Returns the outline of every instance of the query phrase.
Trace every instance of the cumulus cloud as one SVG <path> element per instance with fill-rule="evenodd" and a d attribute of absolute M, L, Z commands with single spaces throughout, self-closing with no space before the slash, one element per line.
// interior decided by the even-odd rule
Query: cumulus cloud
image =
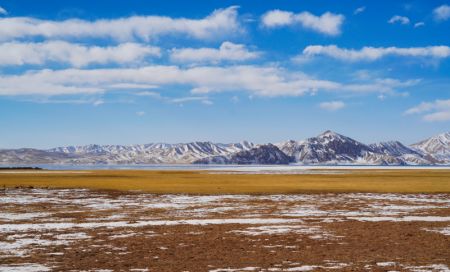
<path fill-rule="evenodd" d="M 341 101 L 330 101 L 328 102 L 323 102 L 319 104 L 319 107 L 325 110 L 332 111 L 336 111 L 341 109 L 345 107 L 345 103 Z"/>
<path fill-rule="evenodd" d="M 422 118 L 423 120 L 432 122 L 435 121 L 450 121 L 450 99 L 448 100 L 436 100 L 432 102 L 423 102 L 420 104 L 405 111 L 405 115 L 416 114 L 424 114 Z"/>
<path fill-rule="evenodd" d="M 162 16 L 135 16 L 117 19 L 102 19 L 91 21 L 76 19 L 72 19 L 61 21 L 47 20 L 43 20 L 30 17 L 12 17 L 0 19 L 0 40 L 6 40 L 36 37 L 42 37 L 50 39 L 73 38 L 109 38 L 121 41 L 131 41 L 137 39 L 141 39 L 146 41 L 163 35 L 180 34 L 199 39 L 208 39 L 232 34 L 240 31 L 240 25 L 237 18 L 237 7 L 233 6 L 225 9 L 220 9 L 215 11 L 208 16 L 202 19 L 173 18 Z"/>
<path fill-rule="evenodd" d="M 445 21 L 449 19 L 450 17 L 450 6 L 448 5 L 441 5 L 433 10 L 433 16 L 436 21 Z"/>
<path fill-rule="evenodd" d="M 294 18 L 295 14 L 292 12 L 285 11 L 279 10 L 271 10 L 273 11 L 266 12 L 262 17 L 262 24 L 267 27 L 277 27 L 289 25 L 293 24 L 295 19 Z"/>
<path fill-rule="evenodd" d="M 179 85 L 191 89 L 191 93 L 204 95 L 215 92 L 236 91 L 248 92 L 252 95 L 272 97 L 281 96 L 299 96 L 320 91 L 363 93 L 393 93 L 396 89 L 415 85 L 418 81 L 400 81 L 393 79 L 378 79 L 372 82 L 346 84 L 327 80 L 313 78 L 302 73 L 290 71 L 276 66 L 262 66 L 246 65 L 222 67 L 204 66 L 185 68 L 174 66 L 155 65 L 136 68 L 123 68 L 91 69 L 87 70 L 79 69 L 47 70 L 31 71 L 18 75 L 0 75 L 0 95 L 16 96 L 21 95 L 43 95 L 48 96 L 78 94 L 94 94 L 118 90 L 112 87 L 121 84 L 167 86 Z"/>
<path fill-rule="evenodd" d="M 115 46 L 100 47 L 98 46 L 88 46 L 70 43 L 63 41 L 46 41 L 48 42 L 35 43 L 11 42 L 0 44 L 0 66 L 38 65 L 42 65 L 53 62 L 68 64 L 75 67 L 82 67 L 91 64 L 105 64 L 112 63 L 125 64 L 140 61 L 149 56 L 160 56 L 160 49 L 156 47 L 133 43 L 125 43 Z"/>
<path fill-rule="evenodd" d="M 365 6 L 361 6 L 363 7 L 360 7 L 356 9 L 355 9 L 353 14 L 356 15 L 361 13 L 365 11 L 366 7 Z"/>
<path fill-rule="evenodd" d="M 339 35 L 341 32 L 341 28 L 345 18 L 344 15 L 327 12 L 319 16 L 314 15 L 306 11 L 296 14 L 292 12 L 279 10 L 272 10 L 267 12 L 263 15 L 261 19 L 263 26 L 270 28 L 298 25 L 306 29 L 312 30 L 326 35 L 335 36 Z"/>
<path fill-rule="evenodd" d="M 0 6 L 0 15 L 7 15 L 8 14 L 7 10 Z"/>
<path fill-rule="evenodd" d="M 247 49 L 245 45 L 240 44 L 236 44 L 227 41 L 222 43 L 218 49 L 214 48 L 191 48 L 173 49 L 170 56 L 171 60 L 177 62 L 190 62 L 188 63 L 197 62 L 204 62 L 217 63 L 223 61 L 245 61 L 255 59 L 260 56 L 260 52 L 250 51 Z"/>
<path fill-rule="evenodd" d="M 450 57 L 450 46 L 439 46 L 417 47 L 402 48 L 394 47 L 364 47 L 358 50 L 354 49 L 347 49 L 338 47 L 335 45 L 321 46 L 323 45 L 314 45 L 308 46 L 303 50 L 303 57 L 309 57 L 321 55 L 345 61 L 373 61 L 389 56 L 417 57 L 441 59 Z"/>
<path fill-rule="evenodd" d="M 410 19 L 408 17 L 396 15 L 394 16 L 388 20 L 388 23 L 392 24 L 399 23 L 405 25 L 410 23 Z"/>
<path fill-rule="evenodd" d="M 137 114 L 135 115 L 140 116 L 144 116 L 146 113 L 143 111 L 139 111 L 135 113 Z"/>

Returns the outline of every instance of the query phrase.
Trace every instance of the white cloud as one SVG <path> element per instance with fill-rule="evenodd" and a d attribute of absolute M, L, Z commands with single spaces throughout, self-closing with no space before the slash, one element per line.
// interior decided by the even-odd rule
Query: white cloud
<path fill-rule="evenodd" d="M 134 95 L 141 96 L 152 97 L 157 98 L 161 98 L 161 95 L 159 93 L 150 91 L 140 91 L 142 92 L 133 93 Z"/>
<path fill-rule="evenodd" d="M 423 120 L 431 122 L 440 121 L 450 121 L 450 110 L 446 111 L 441 111 L 425 115 L 423 118 Z"/>
<path fill-rule="evenodd" d="M 206 87 L 194 87 L 196 88 L 192 88 L 190 92 L 193 94 L 206 94 L 214 91 L 210 88 Z"/>
<path fill-rule="evenodd" d="M 329 57 L 345 61 L 373 61 L 388 56 L 418 57 L 441 59 L 450 57 L 450 46 L 439 46 L 417 47 L 404 48 L 392 47 L 364 47 L 360 50 L 340 48 L 335 45 L 321 46 L 323 45 L 313 45 L 311 46 L 307 46 L 303 51 L 303 56 L 310 57 L 320 55 Z"/>
<path fill-rule="evenodd" d="M 97 100 L 93 102 L 94 107 L 95 106 L 98 106 L 104 104 L 105 102 L 104 101 L 100 99 L 101 100 Z"/>
<path fill-rule="evenodd" d="M 201 103 L 205 105 L 209 105 L 207 106 L 212 105 L 215 104 L 210 100 L 202 100 Z"/>
<path fill-rule="evenodd" d="M 149 56 L 160 56 L 160 49 L 156 47 L 133 43 L 126 43 L 115 46 L 102 47 L 96 46 L 88 46 L 70 43 L 63 41 L 46 41 L 48 42 L 36 43 L 11 42 L 0 44 L 0 66 L 38 65 L 42 65 L 53 62 L 68 64 L 75 67 L 82 67 L 91 64 L 105 64 L 114 63 L 125 64 L 140 61 Z"/>
<path fill-rule="evenodd" d="M 200 96 L 191 96 L 193 97 L 188 97 L 174 98 L 169 100 L 170 103 L 181 104 L 188 102 L 197 102 L 197 101 L 205 105 L 212 105 L 213 103 L 208 97 L 204 96 L 198 97 Z"/>
<path fill-rule="evenodd" d="M 143 111 L 139 111 L 135 113 L 137 114 L 135 115 L 140 116 L 144 116 L 146 113 Z"/>
<path fill-rule="evenodd" d="M 43 95 L 47 96 L 77 94 L 91 94 L 117 90 L 114 86 L 118 84 L 169 86 L 176 85 L 191 88 L 193 94 L 207 94 L 216 92 L 235 91 L 247 92 L 253 95 L 273 97 L 280 96 L 298 96 L 324 91 L 363 93 L 392 93 L 395 89 L 410 86 L 418 83 L 414 81 L 408 81 L 404 82 L 392 79 L 378 79 L 372 82 L 353 84 L 345 84 L 332 81 L 313 78 L 302 73 L 291 71 L 275 66 L 262 66 L 246 65 L 222 67 L 206 66 L 183 68 L 172 66 L 155 65 L 136 68 L 125 68 L 91 69 L 87 70 L 79 69 L 49 70 L 31 71 L 18 75 L 0 75 L 0 95 L 16 96 L 21 95 Z"/>
<path fill-rule="evenodd" d="M 240 44 L 236 44 L 229 42 L 223 42 L 219 48 L 220 49 L 210 48 L 199 48 L 197 49 L 193 48 L 173 49 L 170 56 L 171 60 L 177 62 L 190 62 L 188 63 L 204 62 L 217 63 L 223 61 L 245 61 L 255 59 L 260 56 L 260 52 L 250 51 L 247 49 L 245 45 Z"/>
<path fill-rule="evenodd" d="M 355 83 L 342 86 L 343 89 L 354 93 L 377 93 L 386 95 L 387 94 L 394 95 L 407 96 L 407 93 L 396 93 L 395 91 L 399 89 L 406 88 L 417 85 L 421 80 L 415 79 L 401 81 L 396 79 L 388 78 L 376 78 L 370 80 L 363 83 Z"/>
<path fill-rule="evenodd" d="M 308 12 L 303 12 L 296 14 L 292 12 L 277 10 L 272 10 L 265 13 L 262 17 L 262 24 L 266 27 L 270 28 L 288 26 L 299 25 L 306 29 L 312 30 L 326 35 L 335 36 L 341 34 L 341 28 L 345 18 L 344 15 L 327 12 L 319 16 L 314 15 Z"/>
<path fill-rule="evenodd" d="M 0 15 L 7 15 L 8 14 L 7 10 L 0 6 Z"/>
<path fill-rule="evenodd" d="M 0 39 L 5 40 L 34 37 L 57 38 L 111 38 L 116 40 L 125 41 L 140 39 L 147 41 L 162 35 L 175 34 L 180 34 L 199 39 L 207 39 L 229 35 L 240 31 L 240 25 L 237 18 L 237 7 L 233 6 L 225 9 L 216 10 L 208 16 L 202 19 L 197 19 L 175 18 L 160 16 L 135 16 L 117 19 L 101 19 L 93 21 L 89 21 L 78 19 L 71 19 L 63 21 L 44 20 L 28 17 L 13 17 L 0 19 Z"/>
<path fill-rule="evenodd" d="M 292 12 L 285 11 L 279 10 L 273 10 L 264 14 L 261 19 L 262 19 L 262 24 L 267 27 L 277 27 L 289 25 L 293 24 L 295 19 L 294 18 L 295 14 Z"/>
<path fill-rule="evenodd" d="M 392 24 L 399 23 L 405 25 L 410 23 L 410 19 L 408 17 L 396 15 L 392 17 L 388 22 L 388 23 Z"/>
<path fill-rule="evenodd" d="M 435 20 L 438 21 L 444 21 L 449 19 L 450 17 L 450 6 L 448 5 L 441 5 L 433 10 L 433 15 Z"/>
<path fill-rule="evenodd" d="M 345 107 L 345 103 L 341 101 L 331 101 L 329 102 L 323 102 L 319 104 L 319 107 L 325 110 L 332 111 L 336 111 L 341 109 Z"/>
<path fill-rule="evenodd" d="M 356 15 L 361 13 L 365 11 L 366 7 L 365 6 L 361 6 L 363 7 L 360 7 L 356 9 L 355 9 L 353 14 Z"/>
<path fill-rule="evenodd" d="M 108 86 L 109 88 L 116 89 L 124 89 L 122 90 L 131 89 L 155 89 L 159 87 L 155 85 L 143 84 L 124 83 L 116 83 L 118 84 L 113 84 Z M 145 92 L 140 92 L 146 94 L 150 93 L 154 93 L 153 92 L 143 91 Z"/>
<path fill-rule="evenodd" d="M 405 114 L 409 115 L 412 114 L 424 114 L 422 118 L 423 120 L 432 122 L 435 121 L 450 121 L 450 99 L 448 100 L 436 100 L 432 102 L 423 102 L 420 104 L 405 111 Z"/>
<path fill-rule="evenodd" d="M 418 22 L 414 24 L 414 28 L 417 28 L 425 26 L 425 23 L 423 22 Z"/>
<path fill-rule="evenodd" d="M 300 73 L 290 73 L 281 68 L 273 67 L 242 66 L 220 67 L 213 67 L 207 66 L 184 69 L 174 66 L 149 66 L 139 68 L 119 69 L 121 68 L 83 70 L 77 69 L 55 70 L 46 70 L 31 72 L 20 75 L 6 75 L 0 76 L 0 95 L 21 95 L 40 94 L 51 95 L 81 93 L 92 93 L 108 91 L 107 86 L 119 83 L 161 85 L 177 84 L 191 86 L 195 88 L 202 88 L 208 92 L 217 92 L 231 90 L 241 90 L 264 96 L 302 95 L 308 92 L 320 89 L 332 89 L 337 88 L 339 84 L 329 81 L 312 79 Z"/>

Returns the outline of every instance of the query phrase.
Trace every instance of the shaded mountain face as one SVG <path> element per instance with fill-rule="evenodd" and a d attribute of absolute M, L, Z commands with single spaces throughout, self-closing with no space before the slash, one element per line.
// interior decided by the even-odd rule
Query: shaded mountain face
<path fill-rule="evenodd" d="M 440 163 L 446 163 L 446 164 L 450 163 L 450 132 L 446 132 L 429 138 L 415 144 L 411 145 L 412 148 L 423 154 L 433 158 Z"/>
<path fill-rule="evenodd" d="M 397 141 L 383 142 L 367 145 L 353 139 L 331 131 L 326 131 L 320 135 L 300 141 L 291 140 L 277 144 L 257 145 L 246 141 L 239 143 L 224 144 L 208 142 L 197 142 L 174 144 L 158 143 L 135 145 L 93 145 L 60 147 L 47 150 L 29 149 L 8 149 L 0 150 L 0 164 L 157 164 L 189 163 L 228 164 L 286 164 L 290 163 L 307 164 L 355 164 L 378 165 L 415 165 L 450 164 L 450 133 L 440 134 L 408 147 Z"/>
<path fill-rule="evenodd" d="M 270 144 L 265 145 L 261 145 L 248 150 L 240 151 L 236 153 L 233 153 L 227 156 L 216 156 L 210 157 L 195 161 L 194 163 L 199 164 L 288 164 L 295 161 L 293 158 L 287 155 L 274 145 Z"/>
<path fill-rule="evenodd" d="M 411 154 L 420 155 L 420 153 L 411 148 L 408 147 L 397 141 L 390 141 L 386 142 L 382 142 L 368 145 L 373 151 L 377 153 L 384 154 L 392 156 L 401 156 L 407 154 Z"/>

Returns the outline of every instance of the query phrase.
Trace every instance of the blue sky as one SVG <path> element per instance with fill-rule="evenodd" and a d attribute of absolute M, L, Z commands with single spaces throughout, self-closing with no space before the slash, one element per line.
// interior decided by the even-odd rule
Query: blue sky
<path fill-rule="evenodd" d="M 232 142 L 247 140 L 259 143 L 308 138 L 330 129 L 367 143 L 384 140 L 398 139 L 408 144 L 450 129 L 450 1 L 194 1 L 50 1 L 0 0 L 0 148 L 33 147 L 40 148 L 94 143 L 105 144 L 123 144 L 209 140 L 216 142 Z"/>

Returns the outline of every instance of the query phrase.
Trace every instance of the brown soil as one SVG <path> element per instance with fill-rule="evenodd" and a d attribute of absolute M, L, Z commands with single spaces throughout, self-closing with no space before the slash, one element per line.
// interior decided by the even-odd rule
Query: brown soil
<path fill-rule="evenodd" d="M 320 232 L 315 234 L 290 232 L 274 234 L 249 235 L 237 232 L 268 225 L 241 224 L 193 225 L 186 224 L 166 226 L 76 228 L 44 230 L 31 230 L 16 232 L 0 231 L 0 266 L 29 263 L 45 265 L 55 271 L 93 271 L 97 269 L 109 269 L 113 271 L 134 271 L 131 269 L 147 269 L 151 271 L 205 271 L 225 269 L 241 269 L 255 267 L 255 271 L 300 271 L 298 267 L 311 266 L 312 271 L 413 271 L 412 267 L 436 265 L 450 266 L 450 236 L 426 230 L 449 227 L 450 221 L 433 222 L 363 222 L 340 215 L 323 215 L 319 216 L 298 216 L 304 221 L 298 224 L 286 223 L 276 225 L 299 225 L 318 228 Z M 12 202 L 4 204 L 0 213 L 20 214 L 46 212 L 52 215 L 31 219 L 9 220 L 0 218 L 0 227 L 10 224 L 28 224 L 64 222 L 78 223 L 123 221 L 133 223 L 148 220 L 156 220 L 249 218 L 249 214 L 256 214 L 258 218 L 294 218 L 282 214 L 298 206 L 312 205 L 318 210 L 331 213 L 336 211 L 361 212 L 379 204 L 421 207 L 398 215 L 385 215 L 373 209 L 374 216 L 402 217 L 407 216 L 429 216 L 450 217 L 450 207 L 446 201 L 450 201 L 450 195 L 427 195 L 427 201 L 393 200 L 382 200 L 359 196 L 329 194 L 289 200 L 283 198 L 250 196 L 242 199 L 222 199 L 218 202 L 207 202 L 180 208 L 151 207 L 136 200 L 158 198 L 163 196 L 109 192 L 75 191 L 65 199 L 57 190 L 40 190 L 37 198 L 42 198 L 42 202 L 16 204 Z M 1 242 L 10 243 L 28 237 L 57 242 L 59 234 L 72 234 L 81 232 L 90 238 L 84 239 L 74 239 L 66 244 L 48 246 L 36 244 L 25 247 L 30 251 L 22 257 L 2 252 Z M 121 201 L 125 198 L 140 204 L 104 209 L 87 207 L 79 201 L 89 204 Z M 34 194 L 32 189 L 10 189 L 3 196 L 21 199 Z M 211 210 L 202 214 L 188 215 L 195 209 Z M 119 219 L 104 219 L 115 215 L 124 215 Z M 43 199 L 47 191 L 51 199 Z M 213 208 L 231 208 L 217 211 Z M 154 203 L 164 203 L 159 198 Z M 405 196 L 413 199 L 419 196 Z"/>

